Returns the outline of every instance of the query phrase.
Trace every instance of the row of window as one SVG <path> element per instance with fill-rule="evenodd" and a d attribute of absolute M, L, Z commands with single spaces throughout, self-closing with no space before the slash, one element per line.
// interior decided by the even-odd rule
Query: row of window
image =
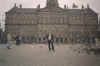
<path fill-rule="evenodd" d="M 10 24 L 37 24 L 37 22 L 32 20 L 30 21 L 26 20 L 28 21 L 19 21 L 21 20 L 17 21 L 18 20 L 14 21 L 16 20 L 12 20 L 7 22 Z"/>
<path fill-rule="evenodd" d="M 56 23 L 57 25 L 57 23 L 62 24 L 67 24 L 69 22 L 73 23 L 77 23 L 81 22 L 81 17 L 79 16 L 73 16 L 69 17 L 65 16 L 67 17 L 55 16 L 42 16 L 39 18 L 35 18 L 37 17 L 33 18 L 31 16 L 31 19 L 19 18 L 21 17 L 14 18 L 14 16 L 11 20 L 11 18 L 7 20 L 9 23 L 15 23 L 28 24 L 40 23 L 44 24 L 48 24 L 48 23 L 52 24 Z M 91 20 L 93 22 L 97 21 L 96 20 L 96 18 L 94 17 L 87 17 L 86 21 L 87 20 Z M 82 18 L 82 20 L 83 20 L 83 19 Z"/>
<path fill-rule="evenodd" d="M 49 16 L 45 17 L 47 16 L 42 16 L 41 18 L 40 16 L 39 23 L 45 23 L 43 24 L 49 23 L 53 24 L 54 23 L 67 23 L 68 22 L 68 18 L 66 17 L 59 17 Z"/>

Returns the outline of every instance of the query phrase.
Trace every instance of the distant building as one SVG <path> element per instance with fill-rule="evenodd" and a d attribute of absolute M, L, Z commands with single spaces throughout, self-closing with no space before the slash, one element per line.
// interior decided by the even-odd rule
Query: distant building
<path fill-rule="evenodd" d="M 98 29 L 98 14 L 89 7 L 89 5 L 87 5 L 87 8 L 84 8 L 83 4 L 81 9 L 76 8 L 78 7 L 78 6 L 74 4 L 72 9 L 68 8 L 68 6 L 64 5 L 64 8 L 59 7 L 58 1 L 56 0 L 47 0 L 46 7 L 42 8 L 41 9 L 39 4 L 37 7 L 38 8 L 22 8 L 22 5 L 19 6 L 21 7 L 17 7 L 15 3 L 15 5 L 12 9 L 7 12 L 6 13 L 6 23 L 5 25 L 6 29 L 5 27 L 6 32 L 9 32 L 13 34 L 11 35 L 20 34 L 23 38 L 28 40 L 32 40 L 36 42 L 41 42 L 45 41 L 45 37 L 48 33 L 52 33 L 55 37 L 55 42 L 61 43 L 74 42 L 87 42 L 87 40 L 92 39 L 90 38 L 96 37 L 96 33 Z"/>
<path fill-rule="evenodd" d="M 7 42 L 7 33 L 6 32 L 2 32 L 4 31 L 0 28 L 0 44 L 6 44 Z"/>

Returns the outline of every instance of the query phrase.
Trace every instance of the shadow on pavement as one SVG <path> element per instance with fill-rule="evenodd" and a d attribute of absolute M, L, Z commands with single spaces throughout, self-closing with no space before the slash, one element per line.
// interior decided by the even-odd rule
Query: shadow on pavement
<path fill-rule="evenodd" d="M 100 48 L 92 48 L 88 49 L 87 53 L 89 54 L 100 55 Z"/>

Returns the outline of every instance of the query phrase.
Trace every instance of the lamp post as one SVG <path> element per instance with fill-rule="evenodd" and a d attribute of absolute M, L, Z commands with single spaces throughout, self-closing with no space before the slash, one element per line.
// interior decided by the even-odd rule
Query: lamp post
<path fill-rule="evenodd" d="M 3 32 L 5 31 L 5 14 L 2 14 L 2 24 L 1 24 Z"/>

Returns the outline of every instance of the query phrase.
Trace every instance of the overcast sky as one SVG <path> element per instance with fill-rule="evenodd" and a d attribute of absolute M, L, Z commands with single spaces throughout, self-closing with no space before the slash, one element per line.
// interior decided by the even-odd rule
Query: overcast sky
<path fill-rule="evenodd" d="M 46 0 L 0 0 L 0 12 L 4 12 L 10 9 L 14 6 L 14 3 L 17 3 L 17 5 L 22 4 L 24 8 L 34 8 L 39 4 L 41 4 L 41 7 L 44 7 L 46 3 Z M 70 7 L 71 7 L 73 2 L 74 2 L 79 6 L 81 6 L 83 4 L 86 6 L 87 3 L 89 3 L 91 8 L 97 12 L 98 13 L 100 13 L 100 7 L 99 3 L 100 5 L 100 0 L 58 0 L 59 2 L 59 4 L 62 8 L 64 4 L 68 4 L 69 6 Z"/>

